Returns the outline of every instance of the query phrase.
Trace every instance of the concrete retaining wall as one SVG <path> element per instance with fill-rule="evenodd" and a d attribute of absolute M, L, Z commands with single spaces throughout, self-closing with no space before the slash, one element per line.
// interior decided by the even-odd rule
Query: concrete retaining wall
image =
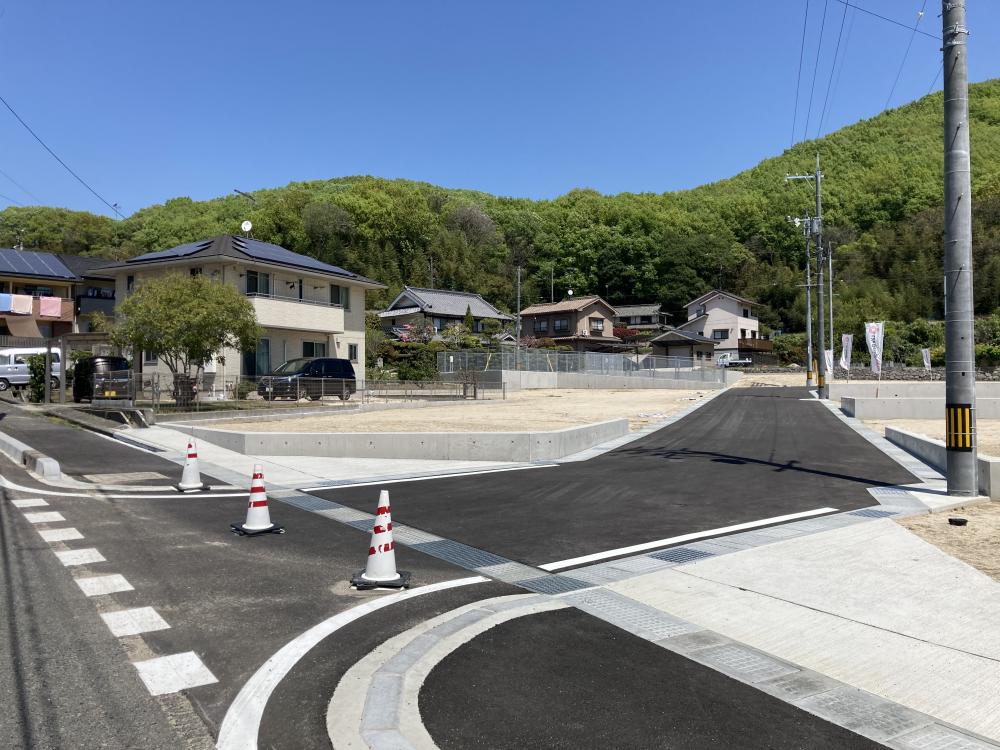
<path fill-rule="evenodd" d="M 574 372 L 502 371 L 503 381 L 510 390 L 533 389 L 672 389 L 695 390 L 718 390 L 739 378 L 741 374 L 734 371 L 707 369 L 703 370 L 680 371 L 676 376 L 666 377 L 650 377 L 637 374 L 628 376 L 593 374 Z"/>
<path fill-rule="evenodd" d="M 57 479 L 61 477 L 61 468 L 57 461 L 40 453 L 29 446 L 6 434 L 0 432 L 0 451 L 16 463 L 43 477 L 51 479 Z"/>
<path fill-rule="evenodd" d="M 943 472 L 946 470 L 946 450 L 944 442 L 902 429 L 890 427 L 886 427 L 885 436 L 887 440 L 910 453 L 925 463 Z M 980 493 L 994 500 L 1000 500 L 1000 459 L 981 455 L 978 458 L 978 481 Z"/>
<path fill-rule="evenodd" d="M 881 392 L 878 399 L 866 397 L 841 397 L 841 409 L 849 416 L 864 419 L 944 419 L 945 409 L 943 390 L 939 397 L 901 398 L 892 398 L 884 397 Z M 1000 419 L 1000 398 L 988 398 L 980 397 L 977 391 L 976 416 L 980 419 Z"/>
<path fill-rule="evenodd" d="M 416 459 L 510 461 L 520 462 L 558 459 L 629 433 L 628 419 L 617 419 L 588 425 L 547 432 L 441 433 L 265 433 L 213 429 L 189 425 L 175 428 L 198 439 L 247 455 L 343 457 Z"/>
<path fill-rule="evenodd" d="M 912 382 L 884 381 L 878 388 L 879 398 L 922 398 L 926 397 L 944 399 L 945 385 L 943 381 Z M 874 398 L 877 384 L 873 382 L 853 382 L 835 381 L 829 384 L 830 399 L 835 400 L 846 397 L 865 398 Z M 1000 382 L 986 381 L 977 381 L 976 386 L 977 398 L 1000 398 Z"/>

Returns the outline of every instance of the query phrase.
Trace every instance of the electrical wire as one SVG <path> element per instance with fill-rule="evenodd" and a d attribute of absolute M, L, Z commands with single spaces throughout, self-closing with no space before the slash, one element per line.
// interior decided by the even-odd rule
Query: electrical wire
<path fill-rule="evenodd" d="M 851 12 L 847 29 L 847 33 L 843 43 L 844 49 L 839 68 L 837 70 L 836 76 L 831 94 L 830 105 L 828 112 L 832 110 L 839 89 L 839 85 L 846 62 L 853 30 L 857 16 L 856 13 Z M 821 120 L 821 127 L 825 119 Z"/>
<path fill-rule="evenodd" d="M 835 73 L 848 9 L 845 4 L 844 8 L 838 34 L 833 61 L 830 69 L 830 73 L 820 119 L 816 134 L 818 138 L 822 130 L 823 123 L 827 110 Z"/>
<path fill-rule="evenodd" d="M 927 92 L 928 95 L 933 92 L 937 83 L 938 79 L 941 75 L 943 71 L 943 62 L 938 67 L 937 72 Z"/>
<path fill-rule="evenodd" d="M 888 109 L 890 103 L 903 70 L 905 66 L 908 55 L 914 39 L 918 30 L 918 25 L 924 16 L 927 0 L 923 0 L 921 8 L 918 13 L 916 22 L 912 28 L 912 32 L 891 89 L 885 103 L 884 109 Z"/>
<path fill-rule="evenodd" d="M 6 178 L 23 192 L 34 200 L 39 204 L 43 204 L 43 201 L 29 191 L 4 170 L 0 169 L 0 174 Z"/>
<path fill-rule="evenodd" d="M 35 132 L 21 117 L 4 98 L 0 95 L 0 101 L 13 115 L 20 123 L 51 156 L 57 161 L 90 192 L 117 215 L 120 215 L 117 208 L 109 202 L 102 196 L 64 162 Z"/>
<path fill-rule="evenodd" d="M 4 200 L 14 205 L 22 206 L 22 204 L 7 196 L 3 194 L 0 194 L 0 199 Z"/>
<path fill-rule="evenodd" d="M 809 0 L 806 0 L 805 10 L 800 47 L 800 53 L 796 85 L 795 103 L 793 111 L 793 116 L 791 145 L 794 146 L 795 142 L 795 133 L 797 121 L 797 113 L 799 100 L 801 76 L 804 53 L 807 26 L 809 10 Z"/>
<path fill-rule="evenodd" d="M 808 132 L 816 80 L 819 64 L 825 26 L 825 22 L 829 0 L 825 0 L 823 13 L 817 46 L 817 50 L 809 101 L 807 112 L 806 124 L 804 132 L 804 137 L 808 137 Z"/>
<path fill-rule="evenodd" d="M 847 0 L 836 0 L 836 1 L 867 14 L 901 27 L 905 28 L 909 30 L 913 30 L 912 26 L 895 20 L 866 9 L 852 3 Z M 940 42 L 940 38 L 932 34 L 918 30 L 917 33 Z"/>

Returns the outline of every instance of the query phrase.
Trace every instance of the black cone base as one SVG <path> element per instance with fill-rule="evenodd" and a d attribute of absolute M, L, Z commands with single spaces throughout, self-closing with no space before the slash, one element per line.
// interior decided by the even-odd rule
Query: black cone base
<path fill-rule="evenodd" d="M 207 484 L 203 484 L 197 487 L 182 487 L 178 484 L 173 487 L 179 492 L 183 493 L 190 492 L 211 491 L 211 486 Z"/>
<path fill-rule="evenodd" d="M 405 571 L 398 571 L 397 578 L 385 581 L 377 581 L 365 578 L 363 576 L 364 571 L 360 571 L 351 577 L 351 586 L 359 590 L 368 590 L 382 588 L 409 588 L 411 576 L 411 572 Z"/>
<path fill-rule="evenodd" d="M 274 523 L 268 528 L 256 530 L 244 528 L 244 524 L 232 523 L 231 530 L 236 534 L 242 536 L 253 536 L 265 534 L 276 533 L 282 534 L 285 533 L 285 528 Z"/>

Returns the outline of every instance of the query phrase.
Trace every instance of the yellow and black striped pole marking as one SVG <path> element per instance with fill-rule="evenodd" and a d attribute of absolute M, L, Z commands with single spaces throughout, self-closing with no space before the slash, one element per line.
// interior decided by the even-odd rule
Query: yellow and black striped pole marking
<path fill-rule="evenodd" d="M 946 409 L 946 449 L 954 451 L 973 451 L 973 436 L 972 407 L 968 404 L 947 404 Z"/>

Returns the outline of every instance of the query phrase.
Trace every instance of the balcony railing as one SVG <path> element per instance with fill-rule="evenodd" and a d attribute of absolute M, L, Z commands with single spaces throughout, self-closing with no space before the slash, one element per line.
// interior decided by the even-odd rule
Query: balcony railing
<path fill-rule="evenodd" d="M 773 342 L 769 340 L 757 338 L 758 339 L 740 338 L 738 341 L 738 348 L 743 351 L 758 352 L 769 352 L 773 351 Z"/>
<path fill-rule="evenodd" d="M 272 293 L 263 293 L 245 292 L 245 296 L 252 298 L 256 298 L 271 299 L 325 307 L 343 308 L 343 305 L 322 300 L 312 300 L 290 295 L 283 295 Z"/>

